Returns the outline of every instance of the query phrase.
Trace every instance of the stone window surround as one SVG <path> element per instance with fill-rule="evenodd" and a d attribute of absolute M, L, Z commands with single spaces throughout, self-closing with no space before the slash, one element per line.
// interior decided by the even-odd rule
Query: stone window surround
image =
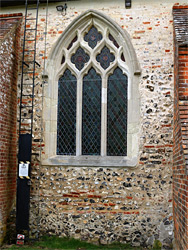
<path fill-rule="evenodd" d="M 138 85 L 139 83 L 140 69 L 133 46 L 132 45 L 128 33 L 125 31 L 111 19 L 105 15 L 95 10 L 89 10 L 73 20 L 73 21 L 66 29 L 54 45 L 49 56 L 46 70 L 46 74 L 48 78 L 48 83 L 44 89 L 44 107 L 43 111 L 44 123 L 45 149 L 45 155 L 43 156 L 42 163 L 44 165 L 91 166 L 121 167 L 136 166 L 138 159 L 139 145 L 140 103 Z M 106 136 L 104 132 L 101 139 L 102 149 L 102 156 L 90 156 L 80 155 L 81 149 L 80 135 L 76 137 L 77 149 L 76 156 L 56 155 L 57 137 L 57 112 L 58 90 L 58 80 L 63 74 L 66 68 L 69 68 L 78 79 L 78 83 L 81 80 L 83 73 L 72 67 L 68 61 L 61 65 L 62 56 L 68 57 L 69 50 L 66 49 L 77 34 L 78 40 L 82 31 L 88 31 L 93 24 L 102 34 L 105 33 L 105 38 L 109 32 L 115 39 L 120 46 L 118 49 L 113 45 L 107 44 L 111 52 L 118 52 L 118 58 L 115 63 L 109 66 L 108 73 L 105 74 L 96 68 L 96 63 L 94 67 L 101 76 L 103 80 L 108 75 L 118 66 L 124 71 L 122 72 L 128 76 L 128 105 L 127 156 L 105 156 Z M 88 71 L 93 65 L 93 62 L 91 59 L 83 70 L 86 75 Z M 99 52 L 106 43 L 107 39 L 103 38 L 97 47 Z M 77 118 L 79 118 L 79 127 L 81 123 L 80 109 L 77 112 Z M 74 44 L 80 44 L 85 50 L 83 41 L 79 41 Z M 123 51 L 126 63 L 120 59 Z M 105 101 L 103 101 L 102 106 L 103 111 L 106 110 Z M 75 52 L 78 47 L 73 45 L 71 50 Z M 106 122 L 103 115 L 102 126 L 104 126 Z M 102 95 L 107 91 L 103 89 L 107 86 L 103 86 Z M 83 90 L 79 89 L 78 93 Z M 97 54 L 94 52 L 93 56 Z M 79 133 L 80 129 L 76 131 Z"/>

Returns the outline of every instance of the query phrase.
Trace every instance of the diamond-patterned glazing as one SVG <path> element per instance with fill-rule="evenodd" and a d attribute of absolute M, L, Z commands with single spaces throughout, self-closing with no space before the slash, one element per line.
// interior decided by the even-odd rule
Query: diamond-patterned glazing
<path fill-rule="evenodd" d="M 97 55 L 96 59 L 99 63 L 100 61 L 100 64 L 103 69 L 106 69 L 111 65 L 109 64 L 115 60 L 115 56 L 112 54 L 108 48 L 108 47 L 105 46 L 101 51 L 101 53 Z"/>
<path fill-rule="evenodd" d="M 71 58 L 71 61 L 74 65 L 75 63 L 76 68 L 80 71 L 84 67 L 85 63 L 87 63 L 88 62 L 90 57 L 89 56 L 81 47 L 79 47 L 76 52 Z"/>
<path fill-rule="evenodd" d="M 98 76 L 95 70 L 96 69 L 91 68 L 86 76 L 84 77 L 83 82 L 83 96 L 82 117 L 82 154 L 85 155 L 100 155 L 101 141 L 101 78 L 99 74 Z"/>
<path fill-rule="evenodd" d="M 76 102 L 77 82 L 76 77 L 71 74 L 70 70 L 67 69 L 59 80 L 58 85 L 58 105 L 57 126 L 57 155 L 75 155 L 76 153 Z"/>
<path fill-rule="evenodd" d="M 89 43 L 87 44 L 93 49 L 97 44 L 101 39 L 102 41 L 102 36 L 94 26 L 92 26 L 88 33 L 84 36 L 84 40 Z"/>
<path fill-rule="evenodd" d="M 126 156 L 127 154 L 127 107 L 128 109 L 127 100 L 127 76 L 124 75 L 120 68 L 116 68 L 113 73 L 109 78 L 108 80 L 107 103 L 107 155 L 110 156 Z"/>

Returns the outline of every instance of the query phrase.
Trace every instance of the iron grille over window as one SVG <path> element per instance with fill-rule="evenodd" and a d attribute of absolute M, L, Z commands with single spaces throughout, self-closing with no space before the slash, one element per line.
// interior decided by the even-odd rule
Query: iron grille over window
<path fill-rule="evenodd" d="M 76 34 L 66 49 L 62 57 L 61 64 L 64 69 L 63 74 L 59 79 L 58 90 L 57 139 L 57 155 L 84 155 L 123 156 L 127 156 L 127 99 L 128 79 L 123 70 L 123 65 L 125 62 L 124 56 L 120 50 L 121 48 L 113 36 L 109 33 L 99 31 L 96 26 L 92 26 L 81 34 Z"/>

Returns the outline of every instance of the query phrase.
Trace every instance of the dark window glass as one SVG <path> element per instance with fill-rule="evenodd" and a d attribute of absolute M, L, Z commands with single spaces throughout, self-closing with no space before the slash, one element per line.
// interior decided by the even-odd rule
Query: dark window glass
<path fill-rule="evenodd" d="M 102 36 L 94 26 L 93 25 L 89 31 L 84 37 L 84 39 L 92 49 L 96 46 L 99 41 L 102 40 Z"/>
<path fill-rule="evenodd" d="M 60 155 L 75 155 L 76 153 L 76 102 L 77 82 L 76 77 L 71 74 L 70 70 L 67 69 L 59 80 L 58 83 L 58 105 L 57 126 L 57 154 Z"/>
<path fill-rule="evenodd" d="M 119 44 L 117 42 L 111 34 L 109 34 L 109 38 L 117 48 L 119 48 Z"/>
<path fill-rule="evenodd" d="M 124 63 L 125 62 L 125 58 L 123 52 L 121 55 L 121 59 Z"/>
<path fill-rule="evenodd" d="M 77 69 L 80 70 L 84 67 L 85 63 L 87 63 L 89 60 L 89 55 L 86 53 L 85 52 L 81 47 L 79 47 L 76 52 L 71 58 L 71 62 L 74 63 Z"/>
<path fill-rule="evenodd" d="M 73 40 L 72 40 L 67 48 L 68 51 L 73 45 L 74 43 L 75 42 L 77 41 L 77 35 L 76 35 Z"/>
<path fill-rule="evenodd" d="M 101 53 L 97 55 L 96 59 L 97 59 L 98 62 L 100 62 L 100 64 L 103 69 L 107 69 L 109 67 L 110 63 L 114 61 L 115 60 L 115 56 L 111 53 L 110 54 L 110 50 L 105 46 L 101 51 Z"/>
<path fill-rule="evenodd" d="M 123 73 L 120 68 L 116 68 L 113 73 L 109 78 L 108 80 L 107 101 L 107 155 L 110 156 L 123 156 L 127 155 L 127 76 L 123 75 Z"/>
<path fill-rule="evenodd" d="M 85 155 L 100 155 L 101 141 L 101 77 L 96 73 L 95 69 L 91 68 L 86 76 L 84 77 L 83 82 L 83 96 L 82 117 L 82 154 Z"/>
<path fill-rule="evenodd" d="M 61 64 L 64 64 L 65 60 L 65 56 L 63 55 L 61 62 Z"/>

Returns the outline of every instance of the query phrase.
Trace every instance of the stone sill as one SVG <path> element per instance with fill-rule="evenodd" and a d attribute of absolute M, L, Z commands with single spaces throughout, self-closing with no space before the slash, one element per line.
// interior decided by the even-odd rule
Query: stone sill
<path fill-rule="evenodd" d="M 138 159 L 137 157 L 130 158 L 126 156 L 127 157 L 121 156 L 68 156 L 56 155 L 58 156 L 51 157 L 47 159 L 42 161 L 42 165 L 49 166 L 78 166 L 103 167 L 134 167 L 137 165 Z"/>

